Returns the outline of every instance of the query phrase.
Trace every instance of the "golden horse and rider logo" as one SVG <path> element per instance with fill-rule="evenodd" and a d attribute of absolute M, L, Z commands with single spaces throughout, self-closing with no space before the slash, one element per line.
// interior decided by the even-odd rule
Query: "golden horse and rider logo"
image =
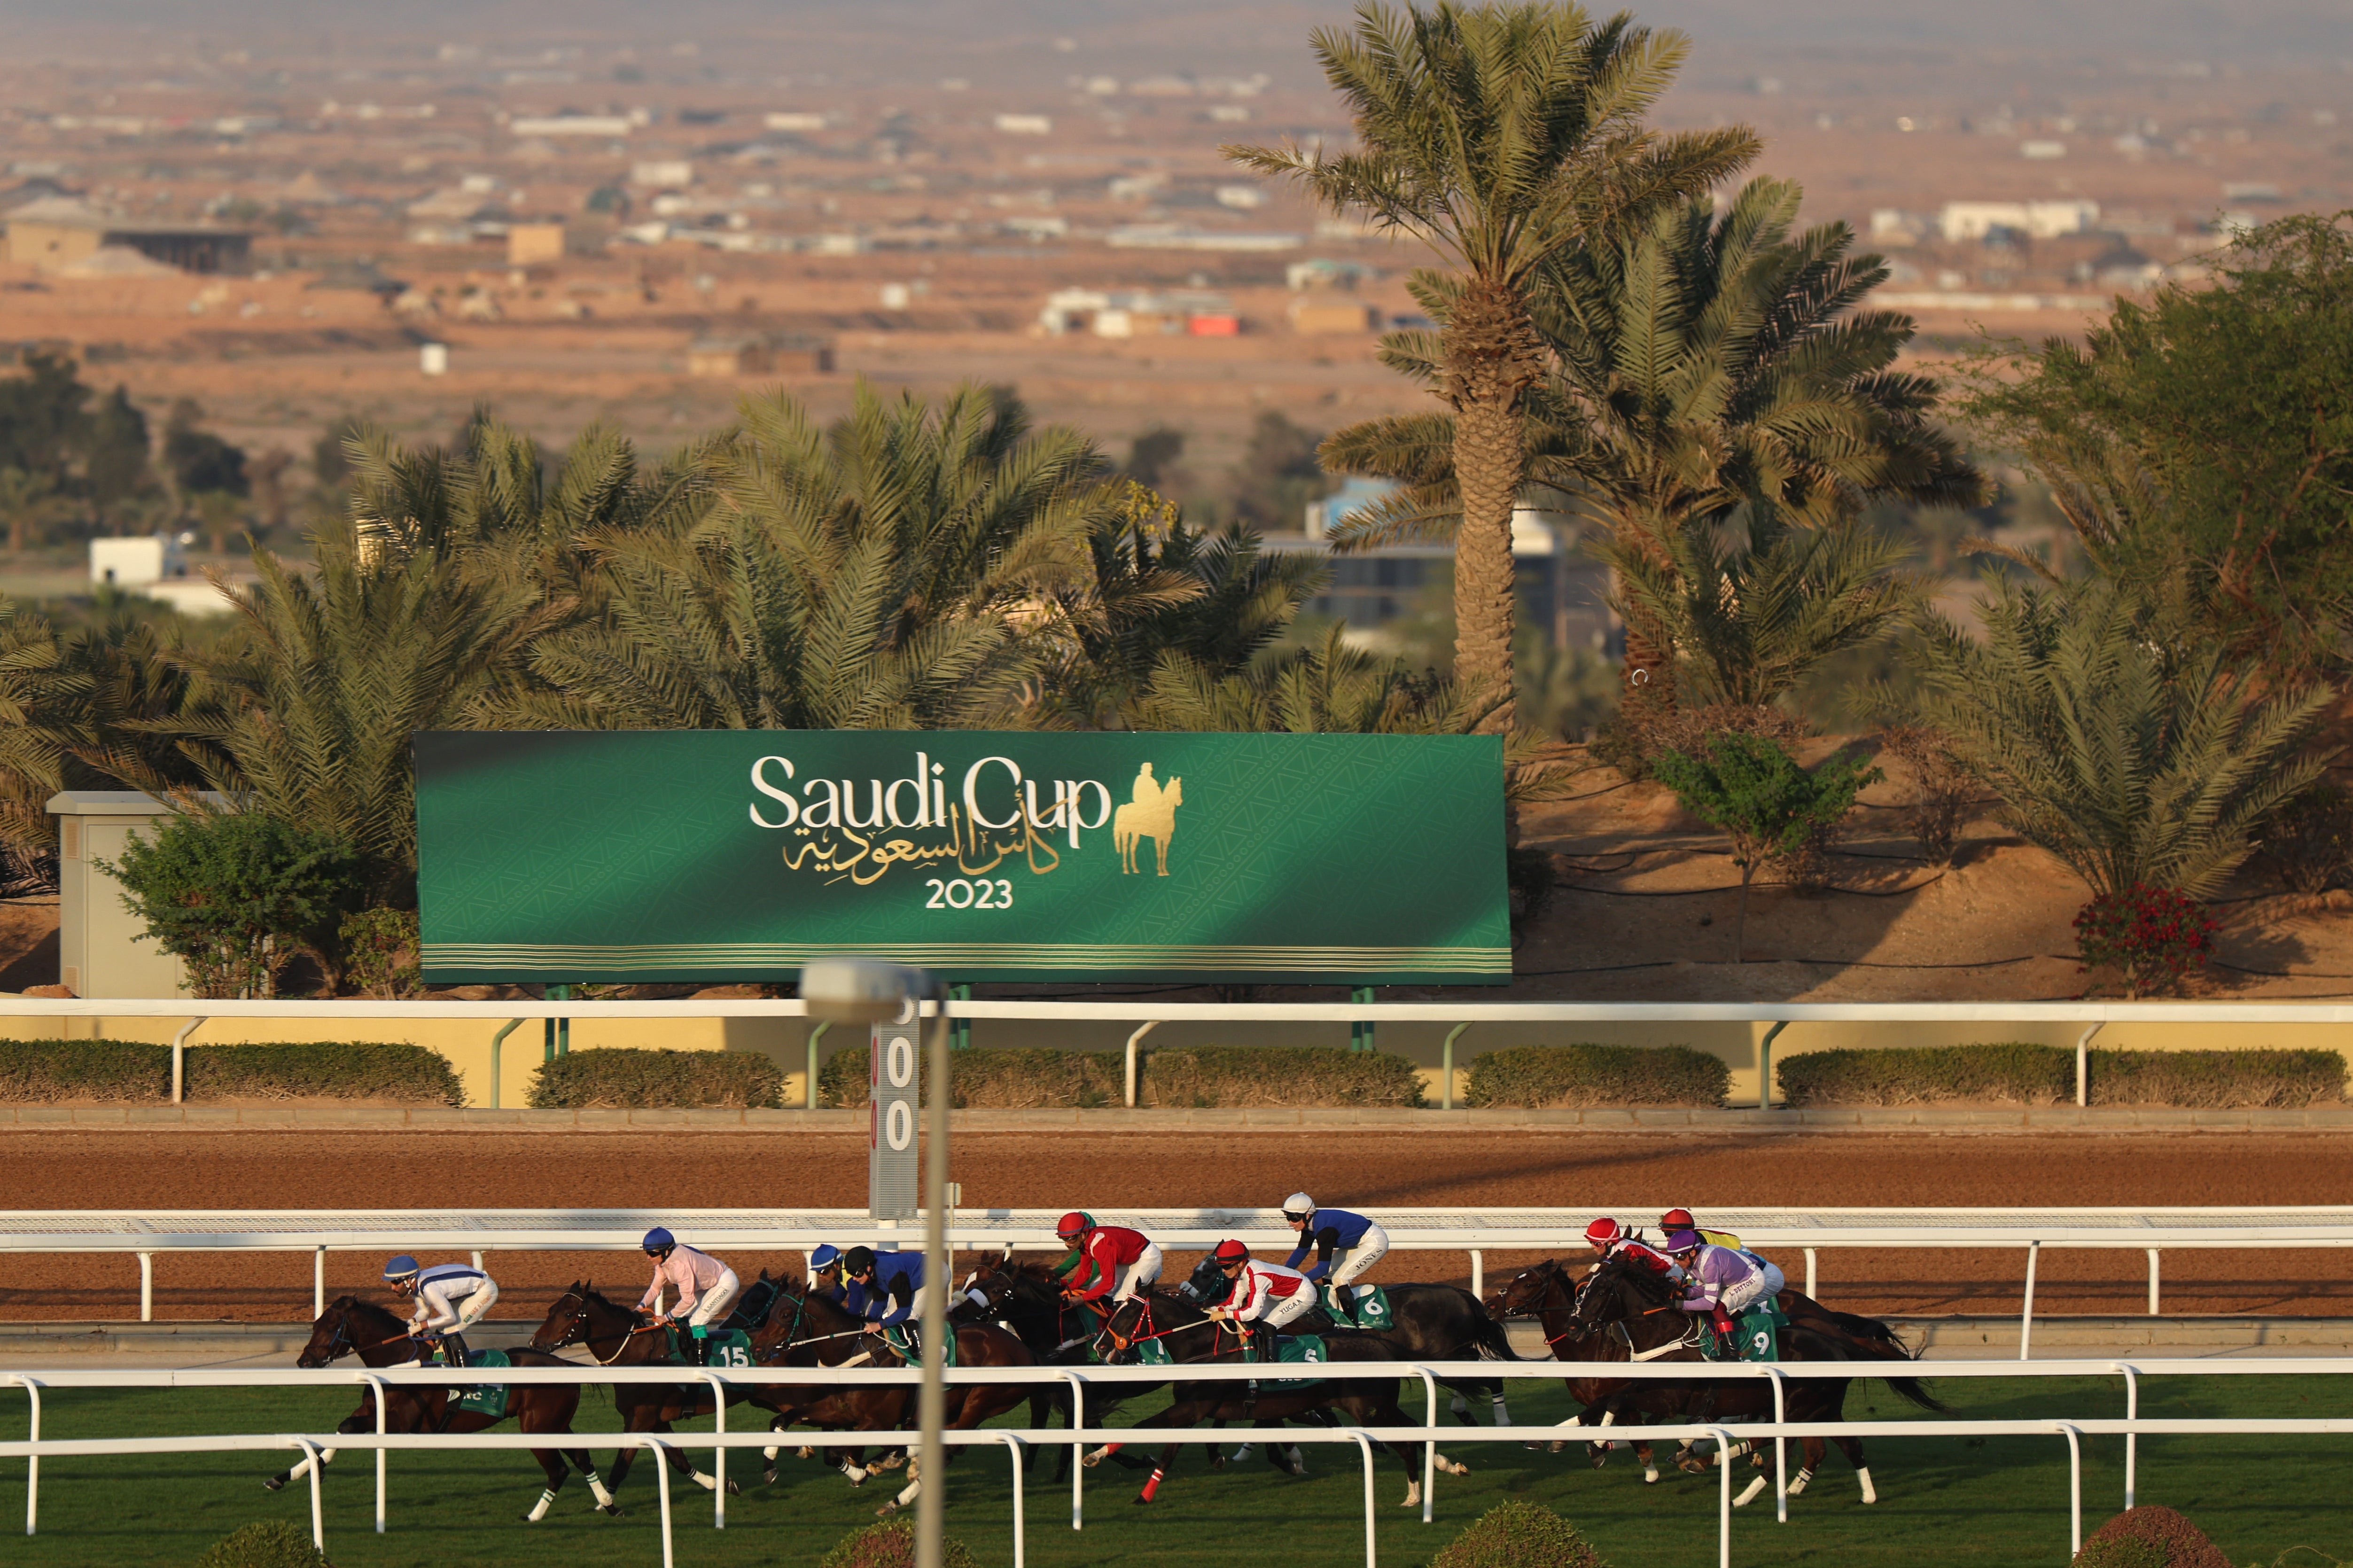
<path fill-rule="evenodd" d="M 1153 763 L 1144 762 L 1133 786 L 1131 801 L 1117 807 L 1113 821 L 1114 846 L 1121 857 L 1123 874 L 1140 874 L 1136 860 L 1137 840 L 1149 839 L 1154 842 L 1157 875 L 1167 876 L 1169 845 L 1174 831 L 1176 810 L 1184 802 L 1182 777 L 1172 778 L 1164 785 L 1155 779 Z"/>

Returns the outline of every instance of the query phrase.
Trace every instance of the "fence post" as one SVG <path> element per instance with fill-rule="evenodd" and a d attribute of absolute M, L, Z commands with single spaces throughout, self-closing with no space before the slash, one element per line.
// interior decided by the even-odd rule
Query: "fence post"
<path fill-rule="evenodd" d="M 1817 1248 L 1808 1247 L 1803 1249 L 1806 1265 L 1806 1281 L 1805 1293 L 1810 1298 L 1818 1298 L 1817 1282 Z"/>
<path fill-rule="evenodd" d="M 1351 1020 L 1350 1051 L 1366 1053 L 1376 1051 L 1374 1020 Z M 1350 1002 L 1355 1005 L 1370 1006 L 1375 1002 L 1376 987 L 1365 986 L 1351 989 Z"/>
<path fill-rule="evenodd" d="M 206 1017 L 193 1017 L 176 1033 L 172 1040 L 172 1084 L 171 1103 L 177 1105 L 184 1104 L 185 1071 L 185 1048 L 187 1038 L 194 1031 L 206 1022 Z"/>
<path fill-rule="evenodd" d="M 501 1049 L 504 1039 L 521 1026 L 524 1020 L 517 1019 L 511 1021 L 495 1033 L 491 1046 L 490 1087 L 489 1108 L 501 1108 Z"/>
<path fill-rule="evenodd" d="M 1365 1521 L 1366 1568 L 1377 1568 L 1377 1552 L 1374 1457 L 1370 1440 L 1361 1432 L 1346 1433 L 1360 1449 L 1363 1467 Z"/>
<path fill-rule="evenodd" d="M 324 1551 L 322 1498 L 322 1494 L 323 1461 L 319 1450 L 307 1440 L 298 1437 L 293 1441 L 308 1460 L 312 1542 L 315 1548 L 322 1554 Z"/>
<path fill-rule="evenodd" d="M 720 1375 L 705 1369 L 702 1375 L 711 1383 L 714 1395 L 714 1435 L 723 1440 L 714 1446 L 714 1530 L 723 1530 L 726 1526 L 726 1478 L 725 1471 L 727 1448 L 723 1442 L 726 1430 L 727 1388 Z"/>
<path fill-rule="evenodd" d="M 1011 1469 L 1013 1549 L 1013 1568 L 1026 1568 L 1024 1470 L 1025 1446 L 1021 1439 L 1010 1433 L 997 1434 L 1008 1447 Z"/>
<path fill-rule="evenodd" d="M 1727 1428 L 1716 1425 L 1709 1429 L 1718 1444 L 1717 1467 L 1720 1479 L 1719 1517 L 1719 1568 L 1731 1568 L 1732 1484 L 1733 1465 L 1730 1458 L 1735 1440 Z"/>
<path fill-rule="evenodd" d="M 328 1249 L 323 1245 L 314 1248 L 314 1319 L 323 1315 L 325 1303 L 324 1259 Z"/>
<path fill-rule="evenodd" d="M 2088 1046 L 2090 1042 L 2105 1026 L 2105 1022 L 2093 1023 L 2080 1034 L 2075 1047 L 2076 1067 L 2076 1103 L 2079 1107 L 2088 1107 Z"/>
<path fill-rule="evenodd" d="M 1777 1430 L 1774 1439 L 1777 1523 L 1788 1523 L 1788 1496 L 1785 1436 Z M 1774 1418 L 1777 1427 L 1787 1422 L 1785 1374 L 1777 1367 L 1767 1367 L 1767 1372 L 1771 1380 L 1774 1398 Z"/>
<path fill-rule="evenodd" d="M 2030 1241 L 2025 1275 L 2023 1311 L 2021 1321 L 2021 1339 L 2019 1361 L 2030 1360 L 2031 1337 L 2037 1263 L 2041 1241 Z"/>
<path fill-rule="evenodd" d="M 1139 1089 L 1139 1066 L 1138 1047 L 1142 1039 L 1158 1026 L 1158 1021 L 1151 1021 L 1144 1023 L 1128 1037 L 1125 1047 L 1125 1072 L 1124 1102 L 1127 1108 L 1134 1108 L 1138 1106 Z"/>
<path fill-rule="evenodd" d="M 387 1529 L 386 1507 L 387 1494 L 387 1450 L 379 1445 L 375 1454 L 375 1522 L 376 1534 L 385 1534 Z M 382 1378 L 367 1374 L 363 1380 L 372 1388 L 375 1411 L 376 1435 L 381 1438 L 386 1432 L 386 1389 Z"/>
<path fill-rule="evenodd" d="M 142 1252 L 138 1255 L 141 1272 L 141 1319 L 142 1322 L 153 1321 L 153 1253 Z"/>
<path fill-rule="evenodd" d="M 2082 1475 L 2080 1437 L 2077 1428 L 2071 1425 L 2061 1424 L 2059 1428 L 2066 1437 L 2070 1452 L 2071 1528 L 2070 1538 L 2070 1562 L 2081 1553 L 2082 1546 Z"/>
<path fill-rule="evenodd" d="M 1480 1249 L 1471 1249 L 1468 1254 L 1471 1264 L 1471 1291 L 1473 1297 L 1483 1299 L 1483 1255 Z"/>
<path fill-rule="evenodd" d="M 1424 1460 L 1422 1523 L 1433 1523 L 1435 1435 L 1438 1427 L 1438 1390 L 1435 1377 L 1425 1368 L 1416 1366 L 1410 1369 L 1421 1378 L 1425 1384 L 1426 1401 L 1425 1426 L 1430 1435 L 1425 1445 Z"/>
<path fill-rule="evenodd" d="M 818 1106 L 819 1042 L 829 1028 L 831 1020 L 818 1022 L 807 1036 L 807 1080 L 804 1110 L 814 1111 Z"/>
<path fill-rule="evenodd" d="M 1458 1038 L 1472 1025 L 1467 1022 L 1455 1026 L 1445 1037 L 1442 1051 L 1441 1083 L 1441 1108 L 1447 1110 L 1454 1109 L 1454 1047 Z"/>
<path fill-rule="evenodd" d="M 2134 1507 L 2137 1489 L 2137 1431 L 2126 1434 L 2125 1493 L 2125 1508 L 2127 1511 Z M 2137 1369 L 2126 1363 L 2117 1363 L 2117 1369 L 2125 1377 L 2127 1397 L 2126 1420 L 2137 1420 Z"/>
<path fill-rule="evenodd" d="M 2155 1317 L 2160 1315 L 2159 1298 L 2160 1295 L 2159 1256 L 2160 1249 L 2153 1247 L 2147 1249 L 2149 1274 L 2148 1282 L 2148 1316 Z"/>
<path fill-rule="evenodd" d="M 1757 1106 L 1758 1110 L 1769 1110 L 1771 1107 L 1772 1080 L 1771 1048 L 1774 1041 L 1788 1025 L 1788 1021 L 1780 1021 L 1773 1023 L 1759 1044 L 1758 1050 L 1759 1082 Z"/>
<path fill-rule="evenodd" d="M 672 1515 L 669 1467 L 666 1454 L 658 1438 L 649 1437 L 640 1446 L 652 1446 L 655 1464 L 662 1538 L 662 1568 L 675 1568 Z"/>
<path fill-rule="evenodd" d="M 10 1380 L 26 1390 L 30 1405 L 28 1438 L 37 1445 L 40 1440 L 42 1411 L 40 1394 L 41 1383 L 34 1377 L 17 1374 Z M 27 1457 L 27 1485 L 26 1523 L 26 1534 L 29 1537 L 35 1535 L 37 1528 L 39 1457 L 36 1454 Z"/>
<path fill-rule="evenodd" d="M 1084 1380 L 1076 1371 L 1064 1370 L 1060 1375 L 1071 1384 L 1071 1423 L 1072 1462 L 1071 1467 L 1071 1530 L 1081 1531 L 1083 1526 L 1083 1497 L 1084 1446 L 1080 1435 L 1085 1425 Z"/>

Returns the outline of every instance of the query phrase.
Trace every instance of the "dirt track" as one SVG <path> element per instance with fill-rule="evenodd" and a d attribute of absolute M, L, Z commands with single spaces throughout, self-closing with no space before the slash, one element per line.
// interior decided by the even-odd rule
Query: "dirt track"
<path fill-rule="evenodd" d="M 2020 1137 L 1880 1135 L 1726 1136 L 1515 1133 L 1466 1137 L 1356 1132 L 1306 1141 L 1293 1133 L 1104 1137 L 977 1135 L 959 1139 L 954 1164 L 968 1205 L 1265 1205 L 1303 1186 L 1333 1204 L 1560 1205 L 1596 1212 L 1662 1202 L 1926 1205 L 2329 1203 L 2353 1200 L 2353 1141 L 2323 1134 Z M 470 1135 L 170 1132 L 0 1134 L 0 1187 L 10 1208 L 486 1208 L 561 1206 L 860 1206 L 865 1198 L 862 1138 L 746 1135 Z M 2165 1259 L 2165 1310 L 2353 1315 L 2353 1251 L 2312 1253 L 2169 1253 Z M 1845 1308 L 1892 1313 L 1999 1312 L 2016 1308 L 2021 1260 L 2015 1253 L 1824 1254 L 1821 1294 Z M 163 1255 L 156 1260 L 158 1319 L 288 1319 L 308 1315 L 311 1263 L 307 1255 Z M 135 1316 L 137 1262 L 119 1255 L 16 1257 L 0 1295 L 0 1319 L 94 1319 Z M 2146 1310 L 2143 1255 L 2060 1251 L 2042 1261 L 2037 1306 L 2057 1313 L 2132 1313 Z M 498 1256 L 501 1317 L 528 1315 L 586 1266 L 625 1282 L 639 1276 L 638 1260 L 516 1253 Z M 1383 1269 L 1386 1278 L 1430 1277 L 1466 1268 L 1459 1256 L 1402 1255 Z M 380 1259 L 341 1254 L 328 1260 L 331 1288 L 369 1286 Z M 732 1255 L 739 1270 L 797 1262 L 797 1255 Z M 1490 1255 L 1490 1281 L 1514 1260 Z"/>

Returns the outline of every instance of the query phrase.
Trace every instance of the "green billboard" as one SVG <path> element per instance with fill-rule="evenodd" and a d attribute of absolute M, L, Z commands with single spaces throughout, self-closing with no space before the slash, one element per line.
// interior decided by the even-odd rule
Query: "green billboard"
<path fill-rule="evenodd" d="M 952 980 L 1503 983 L 1510 978 L 1501 741 L 1497 737 L 1092 733 L 698 731 L 596 733 L 422 733 L 416 743 L 424 969 L 433 982 L 784 980 L 815 957 L 867 954 L 926 966 Z"/>

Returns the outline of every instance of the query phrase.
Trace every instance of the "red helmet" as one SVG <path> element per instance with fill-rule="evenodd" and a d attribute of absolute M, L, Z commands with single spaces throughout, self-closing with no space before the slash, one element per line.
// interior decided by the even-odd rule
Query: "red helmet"
<path fill-rule="evenodd" d="M 1627 1234 L 1623 1226 L 1615 1218 L 1606 1216 L 1595 1219 L 1586 1229 L 1585 1235 L 1588 1243 L 1596 1246 L 1608 1246 L 1624 1239 Z"/>
<path fill-rule="evenodd" d="M 1662 1230 L 1672 1233 L 1682 1230 L 1697 1230 L 1696 1223 L 1689 1210 L 1683 1208 L 1673 1208 L 1662 1214 L 1659 1223 Z"/>
<path fill-rule="evenodd" d="M 1096 1223 L 1091 1213 L 1074 1211 L 1064 1214 L 1057 1224 L 1057 1238 L 1068 1242 L 1082 1237 L 1096 1228 Z"/>
<path fill-rule="evenodd" d="M 1238 1238 L 1228 1238 L 1218 1245 L 1212 1255 L 1219 1264 L 1225 1265 L 1246 1262 L 1250 1255 L 1247 1245 Z"/>

